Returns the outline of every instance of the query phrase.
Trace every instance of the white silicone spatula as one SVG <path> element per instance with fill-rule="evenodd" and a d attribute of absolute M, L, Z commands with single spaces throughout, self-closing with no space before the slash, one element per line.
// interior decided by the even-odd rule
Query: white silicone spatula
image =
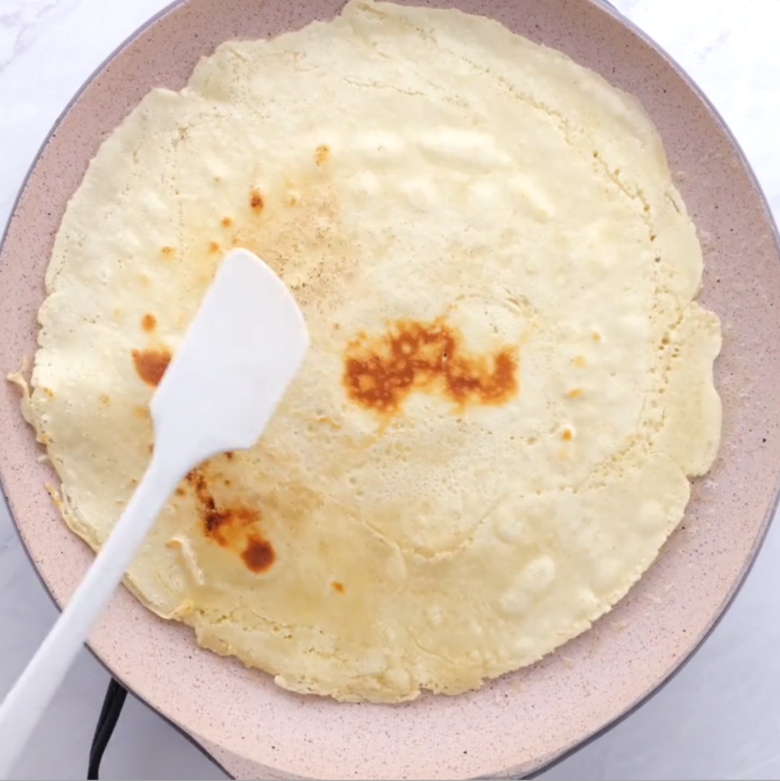
<path fill-rule="evenodd" d="M 152 398 L 150 407 L 155 436 L 153 456 L 146 472 L 106 542 L 45 641 L 0 707 L 0 778 L 6 778 L 11 765 L 28 738 L 160 511 L 186 473 L 205 459 L 224 451 L 248 448 L 257 441 L 290 381 L 298 370 L 310 342 L 302 315 L 285 284 L 261 261 L 247 250 L 235 249 L 225 257 L 190 326 Z"/>

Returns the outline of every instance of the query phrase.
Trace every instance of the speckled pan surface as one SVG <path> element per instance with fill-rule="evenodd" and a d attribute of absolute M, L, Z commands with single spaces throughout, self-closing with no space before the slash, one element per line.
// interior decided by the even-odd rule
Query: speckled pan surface
<path fill-rule="evenodd" d="M 627 598 L 592 630 L 537 665 L 458 698 L 427 697 L 399 707 L 348 705 L 286 694 L 262 674 L 197 648 L 187 628 L 157 619 L 123 591 L 116 596 L 94 636 L 93 649 L 129 687 L 196 738 L 237 777 L 394 778 L 458 778 L 529 773 L 599 730 L 653 690 L 682 662 L 720 614 L 753 557 L 774 506 L 780 469 L 780 306 L 780 259 L 770 216 L 751 175 L 721 124 L 684 78 L 664 56 L 611 12 L 589 0 L 442 0 L 438 3 L 494 17 L 523 35 L 558 48 L 640 98 L 661 131 L 679 187 L 699 229 L 705 251 L 704 304 L 722 317 L 725 342 L 716 380 L 724 402 L 724 435 L 720 458 L 709 477 L 695 485 L 688 514 L 654 566 Z M 14 212 L 0 257 L 0 374 L 17 370 L 20 356 L 35 352 L 36 312 L 43 298 L 43 273 L 64 207 L 100 142 L 152 86 L 182 87 L 198 58 L 226 39 L 267 36 L 337 13 L 342 0 L 291 3 L 287 0 L 185 0 L 135 36 L 92 80 L 64 116 L 39 157 Z M 91 560 L 89 552 L 61 523 L 43 485 L 52 480 L 20 415 L 14 389 L 0 383 L 0 475 L 13 512 L 31 556 L 56 600 L 65 602 Z"/>

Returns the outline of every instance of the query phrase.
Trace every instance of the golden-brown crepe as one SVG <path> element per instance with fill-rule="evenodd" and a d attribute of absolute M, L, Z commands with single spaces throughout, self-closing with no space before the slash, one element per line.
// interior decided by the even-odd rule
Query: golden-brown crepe
<path fill-rule="evenodd" d="M 259 444 L 250 451 L 225 454 L 195 469 L 181 485 L 127 573 L 127 585 L 153 612 L 191 624 L 201 645 L 269 671 L 284 688 L 346 700 L 397 701 L 415 698 L 422 689 L 456 694 L 532 662 L 581 632 L 619 600 L 645 570 L 682 516 L 689 494 L 687 476 L 705 473 L 716 455 L 721 412 L 711 373 L 721 338 L 717 318 L 692 301 L 701 283 L 701 253 L 694 227 L 671 180 L 658 134 L 636 101 L 555 51 L 531 43 L 489 20 L 461 13 L 352 0 L 338 19 L 267 41 L 225 43 L 200 63 L 183 91 L 153 90 L 102 145 L 66 210 L 50 262 L 28 414 L 60 477 L 63 514 L 70 527 L 96 549 L 104 541 L 148 463 L 153 436 L 146 406 L 225 250 L 242 245 L 264 257 L 294 291 L 312 335 L 312 349 Z"/>

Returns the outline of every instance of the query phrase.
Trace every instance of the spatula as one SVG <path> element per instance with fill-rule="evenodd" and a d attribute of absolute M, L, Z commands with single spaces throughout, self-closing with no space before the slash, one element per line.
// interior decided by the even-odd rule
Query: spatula
<path fill-rule="evenodd" d="M 149 404 L 155 433 L 153 454 L 147 470 L 105 544 L 37 653 L 0 707 L 0 778 L 6 778 L 11 766 L 67 672 L 132 559 L 172 492 L 190 469 L 217 453 L 248 448 L 258 440 L 285 390 L 299 368 L 309 344 L 308 333 L 300 310 L 285 285 L 259 258 L 244 249 L 236 249 L 227 254 Z"/>

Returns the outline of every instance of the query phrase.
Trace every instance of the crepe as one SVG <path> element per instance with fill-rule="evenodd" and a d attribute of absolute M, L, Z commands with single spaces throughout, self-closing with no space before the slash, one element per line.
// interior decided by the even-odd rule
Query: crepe
<path fill-rule="evenodd" d="M 183 91 L 153 90 L 101 146 L 63 216 L 48 270 L 30 396 L 23 405 L 61 480 L 60 505 L 68 525 L 95 549 L 103 543 L 149 461 L 154 442 L 147 404 L 226 249 L 242 245 L 266 260 L 291 288 L 305 315 L 313 345 L 258 446 L 214 458 L 187 475 L 127 572 L 126 585 L 156 614 L 192 625 L 199 644 L 267 671 L 286 689 L 352 701 L 394 702 L 416 698 L 423 689 L 455 695 L 535 661 L 590 627 L 644 572 L 682 516 L 689 496 L 688 476 L 704 474 L 715 459 L 722 415 L 711 372 L 720 344 L 719 320 L 695 303 L 703 265 L 696 232 L 670 176 L 659 135 L 637 102 L 554 50 L 535 45 L 490 20 L 461 13 L 352 0 L 337 19 L 266 41 L 227 42 L 199 63 Z"/>

